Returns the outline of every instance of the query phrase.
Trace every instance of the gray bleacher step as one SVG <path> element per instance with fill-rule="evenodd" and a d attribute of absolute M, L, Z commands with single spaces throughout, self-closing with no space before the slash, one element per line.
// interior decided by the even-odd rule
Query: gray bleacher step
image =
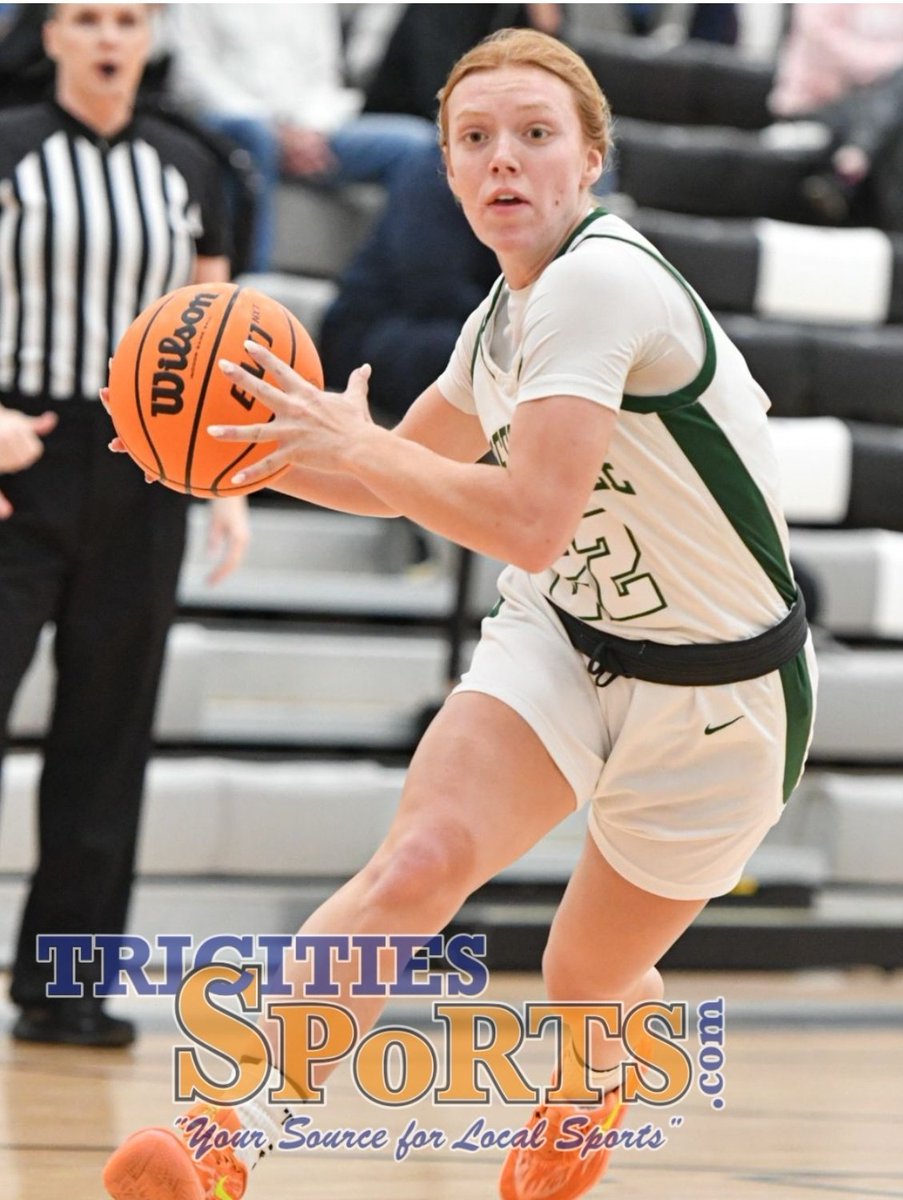
<path fill-rule="evenodd" d="M 256 760 L 208 755 L 189 758 L 157 756 L 149 766 L 138 866 L 143 876 L 202 876 L 310 879 L 351 875 L 365 863 L 389 827 L 401 794 L 406 770 L 373 762 Z M 40 760 L 35 752 L 10 753 L 4 772 L 4 804 L 0 814 L 0 874 L 27 870 L 35 854 L 33 814 Z M 519 860 L 499 874 L 499 879 L 513 883 L 525 881 L 561 882 L 567 879 L 577 860 L 585 833 L 586 813 L 581 810 L 564 821 Z"/>
<path fill-rule="evenodd" d="M 195 757 L 157 756 L 150 763 L 138 866 L 142 875 L 283 878 L 347 877 L 363 865 L 388 830 L 402 792 L 405 769 L 367 761 L 305 761 L 205 755 Z M 811 890 L 835 882 L 903 884 L 903 866 L 895 850 L 903 841 L 903 775 L 856 775 L 809 770 L 781 818 L 749 861 L 741 891 L 746 896 L 790 886 Z M 5 793 L 0 819 L 0 874 L 27 870 L 35 854 L 33 815 L 40 759 L 35 752 L 10 753 L 4 771 Z M 586 833 L 586 810 L 575 812 L 496 878 L 508 884 L 561 884 L 568 879 L 578 859 Z"/>
<path fill-rule="evenodd" d="M 237 572 L 214 587 L 206 586 L 204 569 L 185 566 L 179 594 L 182 607 L 210 610 L 247 610 L 277 614 L 281 613 L 342 615 L 349 618 L 441 621 L 447 617 L 454 602 L 454 581 L 433 567 L 413 568 L 401 575 L 386 575 L 320 572 L 313 574 L 275 568 L 257 573 L 247 569 Z"/>
<path fill-rule="evenodd" d="M 159 756 L 150 762 L 138 867 L 143 875 L 199 875 L 306 878 L 348 876 L 364 864 L 388 829 L 402 792 L 405 770 L 372 762 L 263 760 L 209 755 L 188 758 Z M 822 777 L 810 771 L 783 819 L 748 864 L 747 881 L 759 890 L 792 880 L 805 887 L 818 887 L 827 880 L 830 818 L 811 819 L 827 795 L 836 805 L 843 803 L 843 777 Z M 4 772 L 5 795 L 0 820 L 0 874 L 26 870 L 35 853 L 32 813 L 40 764 L 38 753 L 10 753 Z M 569 877 L 580 853 L 586 830 L 586 811 L 578 811 L 564 821 L 521 858 L 499 874 L 501 882 L 562 883 Z M 903 778 L 896 777 L 898 803 L 896 821 L 903 824 Z M 871 782 L 853 778 L 848 787 L 856 798 Z M 881 830 L 872 824 L 868 834 L 880 842 Z M 871 880 L 872 872 L 863 871 L 859 880 Z"/>
<path fill-rule="evenodd" d="M 385 203 L 385 191 L 377 184 L 356 184 L 337 188 L 321 187 L 293 180 L 282 184 L 276 191 L 276 211 L 274 225 L 276 233 L 273 261 L 278 271 L 331 279 L 336 279 L 346 267 L 376 221 Z"/>
<path fill-rule="evenodd" d="M 158 739 L 186 743 L 229 740 L 247 744 L 396 745 L 409 740 L 422 709 L 445 695 L 447 647 L 441 633 L 335 633 L 213 628 L 179 622 L 170 630 L 155 729 Z M 16 700 L 10 725 L 12 736 L 36 736 L 46 727 L 53 682 L 50 632 L 42 639 Z"/>
<path fill-rule="evenodd" d="M 424 708 L 446 694 L 447 644 L 440 631 L 310 632 L 207 627 L 181 622 L 171 629 L 156 724 L 157 738 L 184 743 L 235 741 L 241 744 L 397 747 L 409 743 Z M 903 764 L 903 650 L 852 648 L 836 645 L 820 648 L 818 706 L 811 756 L 814 763 Z M 15 702 L 10 725 L 13 737 L 37 736 L 45 729 L 52 687 L 51 636 L 45 634 Z"/>
<path fill-rule="evenodd" d="M 832 646 L 820 648 L 818 656 L 819 678 L 816 721 L 811 753 L 812 759 L 822 763 L 903 763 L 903 651 L 889 648 L 867 649 Z"/>
<path fill-rule="evenodd" d="M 837 636 L 898 639 L 903 638 L 903 533 L 885 530 L 810 530 L 794 529 L 791 533 L 791 554 L 810 570 L 819 589 L 820 605 L 819 624 Z"/>
<path fill-rule="evenodd" d="M 250 507 L 251 539 L 244 562 L 216 586 L 206 582 L 211 566 L 206 550 L 208 512 L 202 504 L 191 508 L 188 543 L 179 585 L 181 606 L 193 609 L 325 614 L 364 618 L 445 621 L 452 613 L 455 597 L 455 556 L 449 543 L 432 535 L 423 535 L 406 521 L 359 517 L 304 507 Z M 474 557 L 470 594 L 470 610 L 475 616 L 489 610 L 496 597 L 495 581 L 502 564 L 479 555 Z"/>
<path fill-rule="evenodd" d="M 769 843 L 776 847 L 817 846 L 824 857 L 828 876 L 834 884 L 903 885 L 903 773 L 839 771 L 826 769 L 808 771 L 801 786 L 789 803 L 782 819 L 769 836 Z"/>
<path fill-rule="evenodd" d="M 149 765 L 137 870 L 144 876 L 200 876 L 270 878 L 312 878 L 350 875 L 365 863 L 388 828 L 400 796 L 405 771 L 373 762 L 265 760 L 205 755 L 189 758 L 158 756 Z M 4 803 L 0 811 L 0 874 L 26 871 L 35 855 L 33 812 L 40 762 L 38 753 L 9 753 L 4 766 Z"/>
<path fill-rule="evenodd" d="M 251 536 L 242 567 L 254 574 L 272 569 L 288 571 L 383 574 L 397 572 L 412 564 L 422 553 L 414 527 L 406 521 L 353 516 L 288 502 L 285 507 L 252 506 L 249 513 Z M 207 505 L 192 505 L 189 518 L 186 566 L 194 570 L 210 569 L 206 554 L 208 519 Z"/>

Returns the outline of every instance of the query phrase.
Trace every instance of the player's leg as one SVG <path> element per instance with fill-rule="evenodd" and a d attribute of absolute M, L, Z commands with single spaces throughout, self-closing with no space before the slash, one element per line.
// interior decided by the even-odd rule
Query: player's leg
<path fill-rule="evenodd" d="M 641 1002 L 662 998 L 661 978 L 655 965 L 705 905 L 705 900 L 673 900 L 642 890 L 618 874 L 606 861 L 589 835 L 554 920 L 543 960 L 543 977 L 550 1002 L 621 1002 L 625 1014 Z M 565 1120 L 584 1116 L 587 1129 L 607 1131 L 620 1125 L 626 1115 L 619 1093 L 620 1062 L 628 1056 L 620 1037 L 609 1038 L 594 1024 L 587 1056 L 579 1061 L 593 1069 L 589 1080 L 604 1092 L 604 1098 L 596 1105 L 543 1105 L 534 1112 L 530 1125 L 544 1121 L 545 1139 L 540 1149 L 514 1149 L 507 1156 L 500 1181 L 501 1200 L 575 1200 L 594 1186 L 608 1166 L 609 1148 L 582 1154 L 555 1146 Z M 565 1053 L 576 1054 L 572 1043 L 566 1043 Z"/>
<path fill-rule="evenodd" d="M 543 960 L 543 978 L 550 1001 L 600 1001 L 622 1002 L 625 1012 L 640 1002 L 662 998 L 662 985 L 656 964 L 707 903 L 706 899 L 677 900 L 659 896 L 634 885 L 612 868 L 589 835 L 552 924 Z M 619 1064 L 625 1053 L 620 1039 L 606 1039 L 597 1028 L 593 1034 L 590 1065 L 597 1071 L 605 1071 Z M 587 954 L 587 940 L 591 938 L 596 952 Z"/>
<path fill-rule="evenodd" d="M 303 934 L 347 933 L 429 934 L 442 930 L 473 891 L 525 852 L 574 809 L 574 794 L 534 731 L 511 708 L 492 697 L 474 691 L 450 696 L 425 734 L 412 761 L 398 810 L 387 836 L 366 866 L 319 908 L 301 928 Z M 379 1013 L 383 1000 L 351 996 L 346 985 L 336 1001 L 353 1011 L 364 1033 Z M 302 962 L 285 971 L 297 994 L 309 976 L 309 968 Z M 345 973 L 352 979 L 357 965 L 352 962 Z"/>
<path fill-rule="evenodd" d="M 441 930 L 472 891 L 525 851 L 573 810 L 574 794 L 534 731 L 513 710 L 498 700 L 474 691 L 451 696 L 424 736 L 413 759 L 397 814 L 383 843 L 366 866 L 330 898 L 302 925 L 301 934 L 431 934 Z M 233 1200 L 245 1193 L 249 1168 L 257 1164 L 258 1152 L 224 1152 L 194 1160 L 175 1131 L 160 1128 L 138 1131 L 115 1152 L 104 1170 L 104 1184 L 115 1200 L 161 1200 L 174 1194 L 195 1200 L 211 1200 L 220 1182 Z M 363 1034 L 373 1024 L 385 1000 L 352 996 L 348 988 L 357 968 L 355 962 L 333 975 L 341 990 L 329 1000 L 353 1011 Z M 236 1112 L 213 1111 L 214 1122 L 226 1126 L 240 1115 L 245 1127 L 263 1129 L 273 1143 L 278 1137 L 281 1113 L 253 1103 Z M 286 967 L 285 974 L 297 998 L 310 975 L 305 962 Z M 320 1084 L 328 1071 L 322 1071 L 313 1081 Z"/>

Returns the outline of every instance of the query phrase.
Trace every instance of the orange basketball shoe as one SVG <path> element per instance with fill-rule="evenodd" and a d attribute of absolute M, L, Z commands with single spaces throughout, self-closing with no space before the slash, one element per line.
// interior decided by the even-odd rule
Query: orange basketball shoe
<path fill-rule="evenodd" d="M 113 1200 L 241 1200 L 247 1184 L 247 1168 L 239 1160 L 230 1144 L 202 1148 L 204 1133 L 214 1126 L 210 1142 L 232 1140 L 216 1136 L 224 1131 L 227 1135 L 239 1135 L 242 1127 L 234 1109 L 197 1105 L 178 1121 L 178 1129 L 152 1127 L 138 1130 L 124 1141 L 108 1160 L 103 1173 L 103 1184 Z"/>
<path fill-rule="evenodd" d="M 536 1130 L 545 1137 L 539 1145 L 510 1149 L 499 1182 L 500 1200 L 577 1200 L 594 1186 L 606 1170 L 611 1150 L 603 1146 L 592 1146 L 592 1141 L 620 1125 L 627 1110 L 620 1098 L 620 1090 L 608 1092 L 602 1105 L 596 1108 L 563 1104 L 541 1105 L 534 1111 L 526 1128 Z M 555 1146 L 562 1139 L 570 1148 L 560 1149 Z M 577 1116 L 586 1117 L 584 1122 L 572 1121 Z M 542 1120 L 546 1124 L 537 1129 Z"/>

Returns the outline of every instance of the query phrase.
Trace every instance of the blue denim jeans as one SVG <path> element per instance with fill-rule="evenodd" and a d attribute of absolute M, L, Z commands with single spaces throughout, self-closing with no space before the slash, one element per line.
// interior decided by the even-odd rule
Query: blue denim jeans
<path fill-rule="evenodd" d="M 423 118 L 401 114 L 362 114 L 348 122 L 329 138 L 329 145 L 337 163 L 336 170 L 325 175 L 310 176 L 311 181 L 328 186 L 364 182 L 382 183 L 390 193 L 402 177 L 410 156 L 436 140 L 435 127 Z M 258 273 L 269 269 L 275 237 L 275 193 L 280 180 L 281 151 L 277 133 L 269 123 L 257 118 L 227 115 L 207 114 L 203 123 L 213 130 L 228 136 L 250 154 L 258 176 L 257 202 L 248 269 Z"/>

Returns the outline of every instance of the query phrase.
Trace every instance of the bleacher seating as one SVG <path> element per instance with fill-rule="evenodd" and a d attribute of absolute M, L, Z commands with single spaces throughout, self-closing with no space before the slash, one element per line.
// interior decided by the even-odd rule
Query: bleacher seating
<path fill-rule="evenodd" d="M 794 933 L 794 963 L 827 961 L 823 944 L 807 955 L 805 938 L 819 928 L 823 907 L 869 898 L 864 923 L 888 937 L 844 941 L 844 955 L 901 966 L 879 899 L 903 890 L 903 740 L 903 434 L 898 387 L 903 356 L 903 240 L 873 231 L 835 231 L 796 226 L 790 198 L 810 157 L 770 155 L 772 204 L 764 210 L 744 173 L 758 164 L 770 71 L 720 47 L 661 46 L 615 36 L 586 41 L 585 55 L 609 94 L 620 126 L 622 182 L 635 186 L 636 224 L 695 286 L 740 348 L 773 401 L 794 555 L 812 572 L 821 593 L 819 706 L 811 765 L 786 814 L 749 865 L 742 939 L 733 939 L 733 966 L 773 965 L 768 945 L 778 926 Z M 423 709 L 445 693 L 456 584 L 453 554 L 439 539 L 416 537 L 409 525 L 322 513 L 298 504 L 253 503 L 255 537 L 247 564 L 217 590 L 204 584 L 202 513 L 195 511 L 180 591 L 182 613 L 171 634 L 157 724 L 159 751 L 151 767 L 133 926 L 138 931 L 291 930 L 334 885 L 361 864 L 389 822 Z M 350 188 L 339 196 L 294 182 L 280 191 L 277 272 L 253 283 L 283 300 L 315 335 L 339 275 L 379 211 L 381 195 L 372 188 Z M 530 899 L 529 912 L 473 902 L 462 920 L 503 931 L 505 965 L 531 966 L 537 938 L 549 911 L 578 853 L 583 819 L 577 814 L 499 878 L 499 893 Z M 33 742 L 45 724 L 52 664 L 46 637 L 15 707 L 13 730 L 21 749 L 9 756 L 0 819 L 0 896 L 18 901 L 32 849 L 29 811 L 38 766 Z M 711 965 L 711 945 L 723 956 L 732 907 L 715 905 L 700 920 L 688 965 Z M 497 564 L 479 559 L 468 602 L 469 635 L 491 602 Z M 724 176 L 724 188 L 696 205 L 696 152 Z M 792 893 L 795 904 L 776 919 L 773 908 L 756 926 L 755 903 L 773 904 Z M 0 945 L 9 947 L 13 905 L 2 904 Z M 858 908 L 844 926 L 857 929 Z"/>
<path fill-rule="evenodd" d="M 785 222 L 705 217 L 642 209 L 630 219 L 692 283 L 714 310 L 752 314 L 776 320 L 855 326 L 874 326 L 903 321 L 903 237 L 874 230 L 824 229 Z"/>
<path fill-rule="evenodd" d="M 744 131 L 718 126 L 681 126 L 626 118 L 616 121 L 620 185 L 639 205 L 682 213 L 731 217 L 766 217 L 787 221 L 805 221 L 808 209 L 800 188 L 804 179 L 822 163 L 824 147 L 776 148 L 766 142 L 758 131 Z"/>
<path fill-rule="evenodd" d="M 745 130 L 760 129 L 770 121 L 766 102 L 773 75 L 770 65 L 740 58 L 733 49 L 697 41 L 671 44 L 608 32 L 603 33 L 587 30 L 579 35 L 578 49 L 602 85 L 617 120 L 627 118 L 684 125 L 718 125 Z"/>

